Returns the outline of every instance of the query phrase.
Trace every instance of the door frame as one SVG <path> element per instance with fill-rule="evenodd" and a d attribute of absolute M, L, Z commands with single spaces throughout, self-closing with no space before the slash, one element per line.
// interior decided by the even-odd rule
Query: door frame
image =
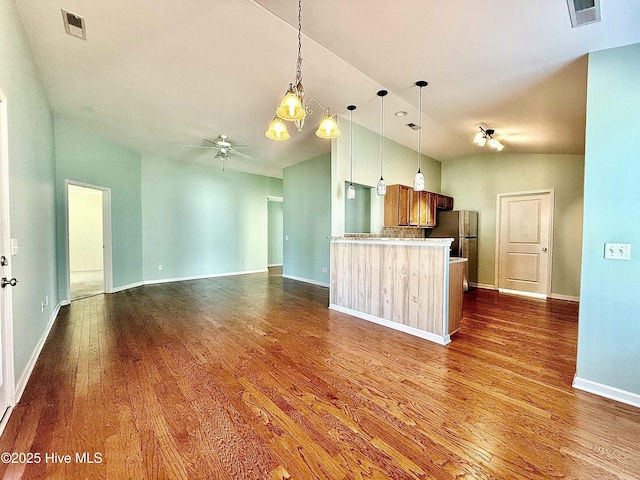
<path fill-rule="evenodd" d="M 8 407 L 6 412 L 0 412 L 0 415 L 4 414 L 0 422 L 0 435 L 4 429 L 15 404 L 15 393 L 13 333 L 13 315 L 12 292 L 11 288 L 4 288 L 2 294 L 4 298 L 0 315 L 1 340 L 0 348 L 2 375 L 6 388 L 2 389 L 4 396 L 0 401 Z M 5 269 L 6 276 L 11 279 L 11 258 L 10 215 L 8 132 L 7 98 L 0 89 L 0 197 L 2 205 L 0 212 L 0 229 L 2 254 L 9 258 L 9 264 Z"/>
<path fill-rule="evenodd" d="M 500 291 L 545 299 L 551 296 L 554 235 L 555 192 L 553 188 L 546 189 L 516 192 L 498 193 L 496 197 L 496 221 L 495 254 L 494 281 L 496 288 Z M 549 226 L 549 244 L 547 252 L 547 260 L 548 276 L 545 288 L 546 293 L 542 294 L 509 290 L 500 288 L 500 252 L 501 210 L 501 202 L 504 197 L 534 195 L 540 195 L 543 194 L 549 194 L 550 203 Z"/>
<path fill-rule="evenodd" d="M 269 257 L 270 241 L 271 239 L 269 233 L 269 225 L 270 221 L 269 214 L 269 203 L 272 202 L 279 203 L 283 203 L 284 201 L 283 197 L 279 196 L 273 196 L 269 195 L 271 196 L 267 196 L 267 236 L 266 234 L 267 242 L 267 267 L 283 266 L 283 263 L 280 264 L 272 264 L 274 265 L 269 264 Z M 283 240 L 283 261 L 284 263 L 284 238 Z M 284 235 L 284 231 L 281 233 Z M 284 225 L 282 229 L 284 230 Z"/>
<path fill-rule="evenodd" d="M 70 252 L 69 229 L 69 186 L 78 186 L 102 191 L 103 237 L 103 254 L 104 276 L 104 283 L 105 293 L 113 293 L 112 254 L 111 210 L 111 190 L 110 188 L 77 181 L 68 179 L 65 179 L 64 193 L 65 213 L 65 242 L 66 266 L 66 300 L 65 304 L 69 304 L 71 300 L 70 275 Z"/>

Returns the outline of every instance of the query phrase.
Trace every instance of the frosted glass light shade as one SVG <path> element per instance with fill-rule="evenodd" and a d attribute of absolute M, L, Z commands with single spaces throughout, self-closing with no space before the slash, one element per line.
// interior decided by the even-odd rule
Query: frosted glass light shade
<path fill-rule="evenodd" d="M 491 147 L 497 150 L 497 151 L 501 151 L 504 147 L 501 143 L 493 138 L 491 138 L 490 140 L 489 138 L 488 145 Z"/>
<path fill-rule="evenodd" d="M 276 112 L 277 116 L 285 120 L 292 121 L 298 120 L 304 118 L 306 114 L 305 110 L 300 99 L 291 86 L 290 86 L 281 103 Z"/>
<path fill-rule="evenodd" d="M 316 132 L 317 136 L 324 139 L 330 139 L 339 137 L 341 133 L 338 127 L 336 122 L 333 118 L 330 113 L 327 113 L 322 120 Z"/>
<path fill-rule="evenodd" d="M 278 141 L 282 141 L 286 140 L 290 137 L 287 131 L 286 126 L 280 117 L 275 117 L 269 126 L 268 130 L 265 132 L 265 136 L 270 139 Z"/>
<path fill-rule="evenodd" d="M 482 131 L 479 131 L 475 136 L 473 142 L 482 147 L 484 146 L 487 140 L 486 137 Z"/>
<path fill-rule="evenodd" d="M 424 177 L 420 170 L 419 169 L 414 178 L 414 190 L 417 191 L 422 191 L 424 190 L 425 182 Z"/>
<path fill-rule="evenodd" d="M 347 199 L 351 200 L 356 198 L 356 191 L 354 185 L 351 183 L 350 183 L 347 189 Z"/>
<path fill-rule="evenodd" d="M 377 185 L 376 190 L 378 196 L 385 196 L 386 194 L 386 184 L 383 178 L 381 177 Z"/>

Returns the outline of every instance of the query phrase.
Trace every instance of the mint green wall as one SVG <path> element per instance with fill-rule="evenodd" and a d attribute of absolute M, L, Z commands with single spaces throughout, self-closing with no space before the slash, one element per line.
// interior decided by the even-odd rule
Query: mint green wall
<path fill-rule="evenodd" d="M 577 297 L 580 291 L 581 236 L 582 224 L 584 157 L 580 155 L 509 154 L 506 150 L 500 153 L 484 154 L 468 158 L 444 162 L 442 166 L 442 192 L 454 197 L 454 209 L 459 210 L 473 210 L 479 212 L 478 242 L 479 246 L 479 284 L 494 286 L 495 280 L 496 204 L 497 194 L 554 188 L 555 198 L 553 258 L 552 273 L 552 294 Z"/>
<path fill-rule="evenodd" d="M 345 200 L 345 233 L 371 233 L 371 206 L 372 192 L 375 196 L 375 189 L 354 183 L 356 194 L 355 198 L 350 200 Z M 345 182 L 345 188 L 348 188 L 349 182 Z"/>
<path fill-rule="evenodd" d="M 111 189 L 113 289 L 142 282 L 142 240 L 141 181 L 141 160 L 139 154 L 128 150 L 112 142 L 100 134 L 87 130 L 77 123 L 65 118 L 55 117 L 56 176 L 56 195 L 58 250 L 58 274 L 60 298 L 66 298 L 66 267 L 67 263 L 65 215 L 65 180 L 72 180 Z"/>
<path fill-rule="evenodd" d="M 15 2 L 10 0 L 0 0 L 0 89 L 7 100 L 7 114 L 10 210 L 10 235 L 19 242 L 19 254 L 10 258 L 12 273 L 20 283 L 12 289 L 13 305 L 14 364 L 16 383 L 20 380 L 58 302 L 56 277 L 54 180 L 55 172 L 53 120 L 39 75 L 30 55 L 27 40 L 15 6 Z M 51 301 L 43 313 L 39 306 L 48 294 Z"/>
<path fill-rule="evenodd" d="M 342 135 L 333 141 L 331 150 L 332 202 L 332 223 L 331 230 L 334 237 L 345 234 L 345 209 L 346 195 L 344 182 L 350 180 L 350 122 L 339 116 L 339 125 Z M 379 134 L 357 124 L 354 112 L 353 143 L 353 182 L 375 188 L 380 177 L 380 138 Z M 413 185 L 413 179 L 418 167 L 418 152 L 385 138 L 384 148 L 383 175 L 387 185 L 396 184 Z M 422 154 L 421 169 L 425 178 L 425 190 L 440 193 L 441 183 L 441 163 Z M 373 233 L 379 233 L 383 223 L 383 198 L 374 194 L 371 198 L 371 208 L 372 214 L 371 229 Z"/>
<path fill-rule="evenodd" d="M 284 259 L 283 274 L 329 285 L 329 237 L 331 233 L 331 156 L 327 154 L 285 168 L 283 177 L 284 187 Z M 327 273 L 322 273 L 322 268 L 327 268 Z"/>
<path fill-rule="evenodd" d="M 268 201 L 268 235 L 268 265 L 281 265 L 283 262 L 283 203 L 275 201 Z"/>
<path fill-rule="evenodd" d="M 582 285 L 579 323 L 577 376 L 582 379 L 600 383 L 640 395 L 640 297 L 637 289 L 640 272 L 640 43 L 629 46 L 589 54 L 585 175 L 584 246 L 582 256 Z M 631 261 L 604 260 L 604 242 L 631 243 Z"/>
<path fill-rule="evenodd" d="M 218 161 L 207 164 L 174 161 L 155 157 L 142 157 L 142 211 L 144 266 L 144 281 L 210 275 L 266 269 L 268 260 L 268 196 L 282 196 L 282 180 L 227 170 L 223 172 Z M 158 265 L 164 266 L 162 271 L 158 271 Z"/>

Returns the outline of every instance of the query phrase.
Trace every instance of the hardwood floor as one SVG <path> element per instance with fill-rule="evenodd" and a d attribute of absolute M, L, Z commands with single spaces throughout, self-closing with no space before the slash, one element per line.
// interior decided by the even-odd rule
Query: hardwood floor
<path fill-rule="evenodd" d="M 29 452 L 41 455 L 41 463 L 0 465 L 1 478 L 230 479 L 378 479 L 447 478 L 498 479 L 565 478 L 589 479 L 638 478 L 640 467 L 640 409 L 571 389 L 576 357 L 577 304 L 527 299 L 478 290 L 465 294 L 463 327 L 447 348 L 328 309 L 328 290 L 267 273 L 146 286 L 110 295 L 87 298 L 62 309 L 26 389 L 0 440 L 0 452 Z M 97 463 L 77 462 L 76 451 Z M 70 464 L 60 461 L 70 454 Z"/>

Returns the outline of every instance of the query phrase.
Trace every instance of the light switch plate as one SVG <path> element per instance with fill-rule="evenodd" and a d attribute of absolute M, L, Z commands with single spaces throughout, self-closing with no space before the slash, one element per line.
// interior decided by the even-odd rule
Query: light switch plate
<path fill-rule="evenodd" d="M 631 244 L 625 243 L 605 243 L 605 250 L 604 257 L 605 259 L 624 260 L 630 260 L 630 250 Z"/>

